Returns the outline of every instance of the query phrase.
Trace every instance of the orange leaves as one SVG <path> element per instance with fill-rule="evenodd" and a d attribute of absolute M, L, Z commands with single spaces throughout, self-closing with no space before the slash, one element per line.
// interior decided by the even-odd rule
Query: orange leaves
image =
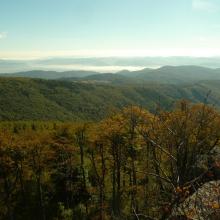
<path fill-rule="evenodd" d="M 218 202 L 213 203 L 211 206 L 213 209 L 220 209 L 220 203 Z"/>
<path fill-rule="evenodd" d="M 181 193 L 183 192 L 182 188 L 179 187 L 179 185 L 176 189 L 176 193 L 180 194 Z"/>
<path fill-rule="evenodd" d="M 180 186 L 176 187 L 175 191 L 177 192 L 175 192 L 178 197 L 178 199 L 179 197 L 181 201 L 185 201 L 183 200 L 188 197 L 190 193 L 190 186 L 184 187 L 178 187 Z"/>

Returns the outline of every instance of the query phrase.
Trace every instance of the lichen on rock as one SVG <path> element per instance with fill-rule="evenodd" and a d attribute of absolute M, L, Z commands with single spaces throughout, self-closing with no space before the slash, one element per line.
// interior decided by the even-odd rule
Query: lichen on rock
<path fill-rule="evenodd" d="M 171 219 L 175 219 L 175 216 L 184 216 L 188 219 L 197 220 L 215 220 L 220 219 L 220 180 L 216 181 L 211 181 L 204 184 L 192 195 L 189 197 L 181 204 L 173 210 Z"/>

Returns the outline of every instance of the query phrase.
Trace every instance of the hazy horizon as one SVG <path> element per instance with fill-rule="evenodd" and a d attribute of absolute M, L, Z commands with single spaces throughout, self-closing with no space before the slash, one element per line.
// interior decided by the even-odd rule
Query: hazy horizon
<path fill-rule="evenodd" d="M 179 66 L 186 65 L 201 66 L 211 68 L 220 68 L 220 57 L 182 57 L 176 56 L 178 57 L 55 57 L 40 59 L 30 59 L 26 60 L 24 59 L 20 60 L 8 59 L 0 59 L 0 73 L 11 73 L 23 71 L 39 70 L 56 71 L 66 71 L 77 70 L 94 71 L 102 73 L 109 72 L 117 72 L 123 70 L 127 70 L 131 71 L 140 70 L 146 68 L 150 68 L 154 69 L 169 65 L 172 66 Z"/>
<path fill-rule="evenodd" d="M 119 1 L 115 0 L 108 1 L 104 0 L 71 0 L 54 1 L 50 0 L 40 0 L 36 1 L 32 0 L 2 0 L 0 11 L 1 16 L 0 27 L 0 59 L 39 59 L 58 56 L 61 57 L 67 56 L 84 57 L 107 57 L 117 56 L 117 57 L 174 56 L 209 57 L 220 56 L 220 9 L 219 0 L 190 0 L 180 1 L 172 0 L 168 1 L 158 0 L 141 0 L 137 1 L 129 0 L 123 0 Z"/>
<path fill-rule="evenodd" d="M 2 18 L 0 22 L 0 73 L 6 73 L 39 69 L 60 71 L 71 70 L 85 70 L 103 72 L 115 72 L 126 69 L 131 71 L 146 68 L 157 68 L 166 65 L 196 65 L 214 68 L 220 68 L 220 9 L 219 0 L 190 0 L 180 1 L 172 0 L 168 1 L 160 0 L 141 0 L 137 1 L 129 0 L 92 0 L 64 0 L 60 1 L 56 0 L 1 0 L 0 14 Z"/>

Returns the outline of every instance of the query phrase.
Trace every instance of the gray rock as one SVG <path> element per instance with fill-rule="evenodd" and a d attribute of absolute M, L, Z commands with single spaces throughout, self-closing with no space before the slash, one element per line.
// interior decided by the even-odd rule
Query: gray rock
<path fill-rule="evenodd" d="M 211 181 L 206 183 L 199 188 L 194 194 L 189 197 L 181 204 L 177 207 L 173 209 L 172 215 L 169 219 L 175 219 L 175 217 L 180 216 L 185 216 L 187 220 L 188 219 L 197 220 L 215 220 L 220 219 L 220 180 L 218 181 Z"/>

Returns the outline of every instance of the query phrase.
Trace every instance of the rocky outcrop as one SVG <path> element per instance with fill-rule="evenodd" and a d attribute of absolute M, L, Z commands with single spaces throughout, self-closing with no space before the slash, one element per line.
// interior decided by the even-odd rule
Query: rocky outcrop
<path fill-rule="evenodd" d="M 205 183 L 202 187 L 201 187 L 192 195 L 186 199 L 183 203 L 173 210 L 172 218 L 169 219 L 178 219 L 177 215 L 178 216 L 186 217 L 186 219 L 199 220 L 209 220 L 220 219 L 220 181 L 213 181 Z"/>
<path fill-rule="evenodd" d="M 202 177 L 198 179 L 198 182 L 193 182 L 192 186 L 196 191 L 183 202 L 173 209 L 171 218 L 168 219 L 176 220 L 179 219 L 204 220 L 220 220 L 220 147 L 216 145 L 209 153 L 205 155 L 200 155 L 195 165 L 192 169 L 193 174 L 197 177 L 200 176 Z"/>

